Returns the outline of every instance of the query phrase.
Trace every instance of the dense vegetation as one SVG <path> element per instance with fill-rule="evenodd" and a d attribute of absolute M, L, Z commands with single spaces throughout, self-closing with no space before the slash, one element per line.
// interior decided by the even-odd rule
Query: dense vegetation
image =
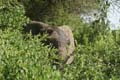
<path fill-rule="evenodd" d="M 82 0 L 74 0 L 75 2 L 76 3 L 68 2 L 71 4 L 67 5 L 68 4 L 64 1 L 70 1 L 68 0 L 32 0 L 35 2 L 33 2 L 29 0 L 0 0 L 0 80 L 120 80 L 120 32 L 118 29 L 117 31 L 113 31 L 109 29 L 109 24 L 105 22 L 107 4 L 104 5 L 101 10 L 102 12 L 99 19 L 91 23 L 84 23 L 84 21 L 78 17 L 80 16 L 76 13 L 80 11 L 78 10 L 77 9 L 76 12 L 71 12 L 73 10 L 68 6 L 72 4 L 72 8 L 83 8 L 85 4 L 84 0 L 83 2 L 84 4 L 82 7 L 78 5 Z M 24 25 L 30 22 L 30 20 L 40 20 L 49 24 L 54 25 L 61 25 L 65 24 L 71 26 L 70 28 L 73 30 L 73 33 L 76 41 L 75 58 L 73 63 L 69 65 L 65 65 L 64 71 L 61 71 L 56 68 L 56 66 L 52 65 L 53 59 L 55 56 L 56 58 L 55 53 L 57 50 L 50 45 L 44 45 L 43 41 L 46 40 L 47 35 L 40 35 L 40 34 L 34 37 L 31 36 L 31 34 L 26 34 L 26 36 L 23 32 L 23 25 Z M 97 8 L 98 9 L 99 7 L 99 0 L 88 0 L 88 2 L 92 2 L 88 4 L 87 5 L 87 6 L 93 9 Z M 93 1 L 98 1 L 93 7 L 90 5 Z M 48 3 L 50 6 L 43 9 L 43 5 Z M 80 1 L 77 5 L 76 1 Z M 80 10 L 81 12 L 85 10 L 85 9 Z M 50 53 L 53 56 L 49 56 Z M 53 6 L 52 4 L 57 4 Z M 41 12 L 38 11 L 41 10 Z M 50 1 L 51 3 L 48 2 Z"/>

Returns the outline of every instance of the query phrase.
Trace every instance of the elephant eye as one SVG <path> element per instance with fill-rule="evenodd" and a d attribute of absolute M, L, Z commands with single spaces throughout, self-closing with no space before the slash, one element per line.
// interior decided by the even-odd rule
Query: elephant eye
<path fill-rule="evenodd" d="M 50 36 L 53 32 L 53 30 L 49 30 L 47 31 Z"/>

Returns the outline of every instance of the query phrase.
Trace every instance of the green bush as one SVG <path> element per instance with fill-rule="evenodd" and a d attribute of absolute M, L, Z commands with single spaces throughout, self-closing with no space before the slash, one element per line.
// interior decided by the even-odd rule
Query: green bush
<path fill-rule="evenodd" d="M 119 76 L 120 72 L 120 62 L 119 64 L 120 60 L 120 53 L 119 55 L 120 50 L 119 46 L 115 43 L 113 35 L 110 33 L 107 35 L 99 35 L 98 34 L 99 38 L 95 40 L 95 42 L 85 45 L 79 45 L 79 43 L 75 51 L 75 60 L 73 64 L 69 66 L 66 67 L 64 76 L 66 79 L 67 80 L 119 80 L 120 78 Z"/>
<path fill-rule="evenodd" d="M 45 46 L 42 42 L 44 39 L 45 41 L 45 36 L 39 36 L 40 38 L 37 36 L 33 38 L 31 35 L 27 36 L 26 34 L 24 39 L 24 34 L 21 34 L 23 26 L 24 25 L 28 22 L 29 22 L 29 20 L 25 15 L 25 11 L 23 6 L 11 0 L 12 1 L 7 0 L 9 1 L 1 1 L 3 2 L 0 9 L 0 46 L 0 80 L 34 80 L 52 80 L 56 79 L 57 80 L 61 80 L 61 76 L 59 71 L 57 71 L 55 67 L 53 70 L 52 61 L 52 55 L 57 52 L 56 51 L 53 47 L 52 50 L 50 46 Z M 51 57 L 49 56 L 50 54 L 51 56 Z"/>
<path fill-rule="evenodd" d="M 1 1 L 3 2 L 1 6 L 0 7 L 0 28 L 4 29 L 10 27 L 8 28 L 15 29 L 20 29 L 21 30 L 23 25 L 26 25 L 24 24 L 29 22 L 29 19 L 25 16 L 25 12 L 24 7 L 16 2 L 12 1 L 7 0 L 9 1 L 3 1 L 5 0 Z"/>
<path fill-rule="evenodd" d="M 52 54 L 56 52 L 56 50 L 50 48 L 50 46 L 43 46 L 45 45 L 41 42 L 44 38 L 44 36 L 39 39 L 37 37 L 33 38 L 29 38 L 29 40 L 23 40 L 23 38 L 22 34 L 18 31 L 10 32 L 9 30 L 3 31 L 0 30 L 0 49 L 0 79 L 3 80 L 22 80 L 54 80 L 61 80 L 60 77 L 60 72 L 56 70 L 53 69 L 51 65 L 51 57 L 50 59 L 49 54 Z"/>

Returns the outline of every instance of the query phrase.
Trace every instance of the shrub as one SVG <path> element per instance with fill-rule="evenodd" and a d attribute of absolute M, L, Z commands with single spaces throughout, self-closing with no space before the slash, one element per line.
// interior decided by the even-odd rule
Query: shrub
<path fill-rule="evenodd" d="M 60 72 L 56 70 L 54 70 L 51 64 L 51 60 L 52 60 L 49 56 L 49 54 L 53 54 L 57 51 L 55 50 L 50 48 L 50 46 L 46 46 L 40 41 L 44 39 L 44 37 L 41 37 L 40 39 L 36 37 L 34 38 L 29 38 L 29 40 L 23 40 L 22 37 L 21 33 L 18 31 L 10 32 L 9 30 L 3 31 L 0 30 L 0 46 L 1 44 L 0 49 L 0 79 L 5 80 L 21 80 L 19 79 L 26 80 L 32 80 L 30 79 L 39 80 L 61 80 L 60 77 Z"/>
<path fill-rule="evenodd" d="M 44 39 L 45 41 L 45 36 L 37 36 L 33 38 L 31 35 L 27 36 L 26 34 L 26 38 L 28 39 L 24 39 L 23 34 L 21 34 L 22 28 L 22 26 L 29 22 L 29 19 L 24 15 L 25 13 L 24 7 L 16 2 L 15 2 L 11 0 L 6 0 L 8 1 L 1 1 L 3 2 L 0 9 L 0 47 L 0 79 L 3 80 L 21 80 L 19 79 L 26 80 L 32 80 L 30 79 L 39 80 L 52 80 L 56 79 L 57 80 L 61 80 L 60 73 L 60 72 L 55 69 L 54 70 L 52 65 L 51 64 L 53 59 L 52 58 L 52 54 L 53 56 L 55 52 L 56 54 L 56 50 L 50 46 L 45 46 L 42 42 Z M 52 53 L 51 57 L 48 56 Z"/>
<path fill-rule="evenodd" d="M 110 31 L 107 35 L 103 35 L 99 34 L 94 42 L 90 43 L 86 45 L 79 45 L 79 43 L 75 51 L 75 59 L 74 63 L 70 66 L 68 66 L 66 67 L 64 76 L 66 80 L 81 80 L 79 79 L 85 80 L 83 79 L 88 80 L 119 80 L 120 78 L 119 76 L 120 72 L 120 62 L 119 64 L 120 58 L 119 60 L 120 54 L 119 55 L 120 49 L 118 45 L 116 45 L 116 43 L 114 39 L 114 37 Z"/>
<path fill-rule="evenodd" d="M 2 0 L 1 2 L 3 2 L 1 6 L 0 7 L 1 7 L 0 10 L 0 28 L 5 29 L 7 27 L 11 28 L 12 29 L 20 29 L 21 30 L 23 25 L 26 25 L 24 24 L 29 22 L 29 19 L 25 16 L 25 12 L 24 7 L 16 2 L 15 2 L 11 0 L 12 1 L 7 0 L 7 1 Z"/>

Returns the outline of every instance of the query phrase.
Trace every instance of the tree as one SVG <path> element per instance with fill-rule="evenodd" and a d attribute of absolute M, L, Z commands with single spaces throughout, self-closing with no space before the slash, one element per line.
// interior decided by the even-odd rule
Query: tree
<path fill-rule="evenodd" d="M 93 9 L 98 9 L 99 7 L 99 0 L 19 0 L 20 3 L 21 1 L 22 5 L 23 3 L 26 9 L 26 15 L 30 17 L 31 19 L 36 20 L 40 20 L 45 21 L 43 20 L 47 18 L 49 20 L 55 18 L 64 16 L 64 13 L 73 14 L 73 12 L 76 16 L 76 14 L 79 15 L 81 13 L 85 13 L 86 11 L 86 13 Z"/>

